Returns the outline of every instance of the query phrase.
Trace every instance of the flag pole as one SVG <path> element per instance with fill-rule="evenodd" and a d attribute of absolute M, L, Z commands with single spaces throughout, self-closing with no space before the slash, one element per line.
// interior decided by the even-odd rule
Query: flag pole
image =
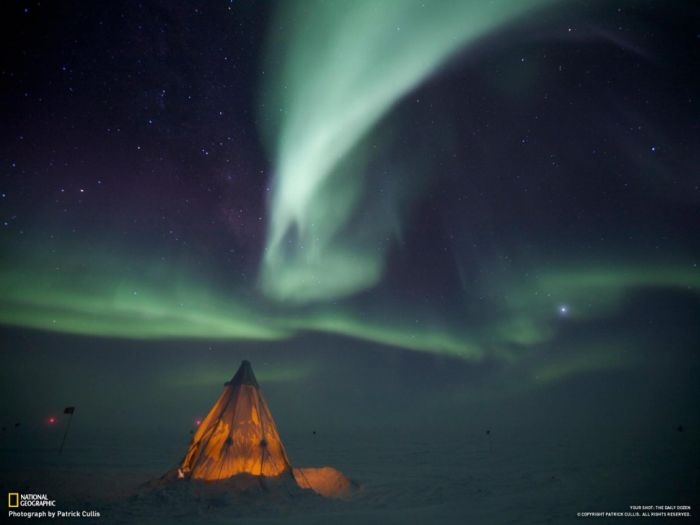
<path fill-rule="evenodd" d="M 61 454 L 63 450 L 66 441 L 68 430 L 69 430 L 73 415 L 74 411 L 70 411 L 68 422 L 66 426 L 61 444 L 59 450 L 59 454 Z"/>

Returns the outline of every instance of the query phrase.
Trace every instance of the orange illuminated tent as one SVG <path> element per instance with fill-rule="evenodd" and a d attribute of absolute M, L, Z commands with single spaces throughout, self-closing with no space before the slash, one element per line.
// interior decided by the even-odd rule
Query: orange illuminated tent
<path fill-rule="evenodd" d="M 288 477 L 294 480 L 299 487 L 312 490 L 326 497 L 343 497 L 351 491 L 353 484 L 341 473 L 332 467 L 310 468 L 292 468 L 269 408 L 263 397 L 249 362 L 244 360 L 233 378 L 225 384 L 224 390 L 195 433 L 186 454 L 177 471 L 177 478 L 211 481 L 228 479 L 241 475 L 255 476 L 263 478 L 281 478 Z"/>

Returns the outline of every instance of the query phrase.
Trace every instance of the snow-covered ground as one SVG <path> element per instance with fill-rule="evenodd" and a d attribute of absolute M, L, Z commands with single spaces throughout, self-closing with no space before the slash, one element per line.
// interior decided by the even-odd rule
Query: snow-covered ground
<path fill-rule="evenodd" d="M 99 510 L 99 523 L 314 523 L 322 524 L 395 523 L 564 523 L 577 521 L 577 511 L 628 511 L 630 505 L 691 505 L 696 504 L 700 477 L 697 438 L 692 432 L 669 432 L 655 442 L 637 443 L 632 435 L 594 438 L 492 432 L 490 437 L 482 433 L 418 434 L 393 430 L 331 436 L 291 436 L 285 441 L 293 461 L 302 467 L 325 463 L 339 468 L 362 486 L 352 499 L 341 501 L 325 500 L 307 492 L 280 489 L 228 495 L 225 490 L 197 491 L 182 487 L 156 492 L 142 488 L 142 483 L 160 476 L 179 459 L 180 447 L 164 443 L 162 447 L 136 447 L 128 442 L 70 447 L 59 457 L 55 450 L 39 450 L 20 447 L 2 450 L 2 489 L 44 493 L 57 500 L 57 508 Z"/>

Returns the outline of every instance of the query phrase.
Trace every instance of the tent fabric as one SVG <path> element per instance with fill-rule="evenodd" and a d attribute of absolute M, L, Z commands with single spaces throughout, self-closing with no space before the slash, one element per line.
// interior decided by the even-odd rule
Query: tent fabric
<path fill-rule="evenodd" d="M 227 383 L 221 395 L 200 425 L 180 466 L 182 477 L 206 480 L 226 479 L 238 474 L 246 473 L 254 475 L 271 477 L 280 475 L 291 470 L 288 458 L 268 406 L 261 393 L 249 362 L 244 361 L 235 376 Z"/>
<path fill-rule="evenodd" d="M 306 468 L 292 468 L 269 408 L 261 392 L 250 363 L 244 360 L 233 378 L 224 384 L 224 390 L 197 430 L 177 471 L 177 479 L 190 479 L 206 481 L 229 480 L 237 476 L 242 479 L 251 475 L 258 478 L 287 478 L 303 489 L 310 489 L 323 496 L 336 498 L 347 496 L 355 485 L 339 471 L 330 467 Z"/>

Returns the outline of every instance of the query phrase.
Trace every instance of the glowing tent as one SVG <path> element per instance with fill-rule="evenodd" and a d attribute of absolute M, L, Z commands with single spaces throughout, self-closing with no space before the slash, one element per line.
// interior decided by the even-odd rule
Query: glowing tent
<path fill-rule="evenodd" d="M 353 485 L 342 473 L 330 467 L 312 468 L 292 468 L 268 406 L 263 397 L 249 362 L 244 360 L 232 380 L 226 383 L 224 390 L 197 430 L 177 471 L 178 478 L 212 481 L 228 479 L 240 475 L 250 475 L 265 478 L 275 478 L 289 476 L 300 488 L 311 489 L 325 497 L 341 497 L 349 493 Z"/>
<path fill-rule="evenodd" d="M 249 362 L 244 360 L 239 369 L 232 379 L 225 384 L 224 391 L 200 425 L 180 466 L 180 475 L 197 479 L 212 480 L 225 479 L 241 473 L 271 477 L 280 475 L 291 468 L 283 445 L 267 404 L 263 398 Z"/>

